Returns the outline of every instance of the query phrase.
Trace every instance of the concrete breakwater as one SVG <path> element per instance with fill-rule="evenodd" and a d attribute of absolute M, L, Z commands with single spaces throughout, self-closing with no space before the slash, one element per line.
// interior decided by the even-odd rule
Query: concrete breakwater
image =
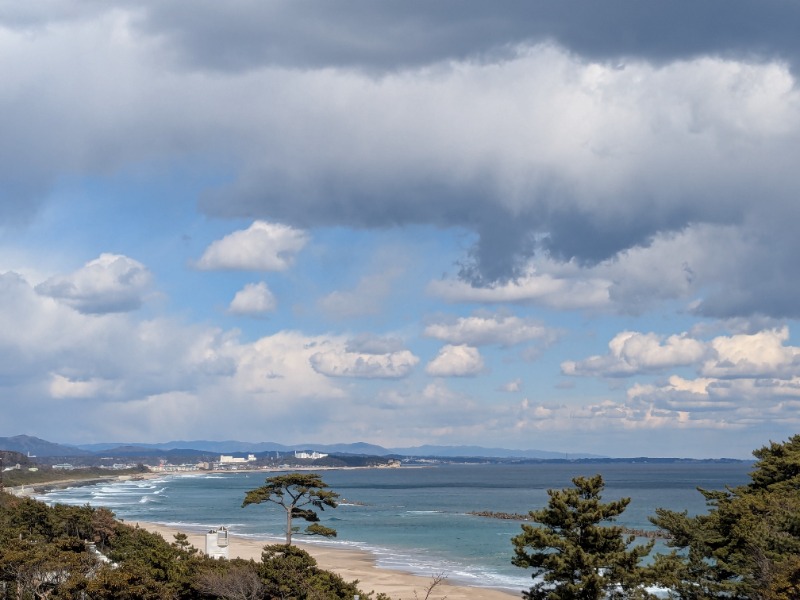
<path fill-rule="evenodd" d="M 532 521 L 529 514 L 488 511 L 471 511 L 466 514 L 474 516 L 504 520 L 525 521 Z M 634 528 L 621 527 L 623 533 L 641 538 L 654 539 L 669 539 L 669 536 L 664 532 L 660 530 L 654 530 Z"/>

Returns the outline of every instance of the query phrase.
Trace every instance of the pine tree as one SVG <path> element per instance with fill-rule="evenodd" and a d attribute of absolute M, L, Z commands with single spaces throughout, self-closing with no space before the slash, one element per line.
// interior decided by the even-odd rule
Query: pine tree
<path fill-rule="evenodd" d="M 533 578 L 542 577 L 522 596 L 529 600 L 599 600 L 605 598 L 651 598 L 644 588 L 649 571 L 638 563 L 652 549 L 652 544 L 629 548 L 635 536 L 625 536 L 621 527 L 600 525 L 611 521 L 624 512 L 630 501 L 627 497 L 614 502 L 602 503 L 600 498 L 605 483 L 600 475 L 589 478 L 577 477 L 572 480 L 575 487 L 561 490 L 548 490 L 549 502 L 547 508 L 529 512 L 531 520 L 540 525 L 522 524 L 523 532 L 514 538 L 515 555 L 513 565 L 534 569 Z"/>
<path fill-rule="evenodd" d="M 783 444 L 773 443 L 752 453 L 758 458 L 749 484 L 721 491 L 701 491 L 710 509 L 707 514 L 690 517 L 685 513 L 658 508 L 651 521 L 671 535 L 669 545 L 677 549 L 671 554 L 657 557 L 656 565 L 661 583 L 670 589 L 672 597 L 683 599 L 770 600 L 795 600 L 800 597 L 800 435 L 796 435 Z"/>
<path fill-rule="evenodd" d="M 305 533 L 311 535 L 320 535 L 326 537 L 336 537 L 336 530 L 320 525 L 317 510 L 322 511 L 326 507 L 336 508 L 339 494 L 327 489 L 328 485 L 324 483 L 319 475 L 312 473 L 290 473 L 290 474 L 268 478 L 265 485 L 247 492 L 242 507 L 269 502 L 279 505 L 286 511 L 286 546 L 291 545 L 293 529 L 292 524 L 294 518 L 301 518 L 312 524 L 306 528 Z"/>

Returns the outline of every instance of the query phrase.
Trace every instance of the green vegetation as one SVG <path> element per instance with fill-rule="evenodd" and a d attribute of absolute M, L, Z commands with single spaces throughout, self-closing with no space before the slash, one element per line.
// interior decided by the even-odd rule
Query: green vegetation
<path fill-rule="evenodd" d="M 723 491 L 700 491 L 706 498 L 709 514 L 691 517 L 685 513 L 659 509 L 652 522 L 672 535 L 669 545 L 677 549 L 668 555 L 658 557 L 656 563 L 663 584 L 674 590 L 673 597 L 698 599 L 723 598 L 727 600 L 787 600 L 800 598 L 800 435 L 796 435 L 783 444 L 773 443 L 754 452 L 757 461 L 749 484 Z"/>
<path fill-rule="evenodd" d="M 85 598 L 95 600 L 208 600 L 217 598 L 235 600 L 351 600 L 356 593 L 366 599 L 372 596 L 358 590 L 356 582 L 347 582 L 337 575 L 318 568 L 312 556 L 293 546 L 265 546 L 261 562 L 240 560 L 215 560 L 205 556 L 190 545 L 185 535 L 177 535 L 174 543 L 168 543 L 159 535 L 118 522 L 106 508 L 49 506 L 34 500 L 0 493 L 0 591 L 4 589 L 7 597 L 22 600 L 77 600 Z"/>
<path fill-rule="evenodd" d="M 63 480 L 69 480 L 71 485 L 78 482 L 92 483 L 99 480 L 112 479 L 125 475 L 134 476 L 149 472 L 147 468 L 141 465 L 136 468 L 115 470 L 96 468 L 85 468 L 66 471 L 55 470 L 48 466 L 39 466 L 34 472 L 26 469 L 4 471 L 3 476 L 3 487 L 34 486 L 40 486 L 45 487 L 49 483 L 53 484 Z"/>
<path fill-rule="evenodd" d="M 242 507 L 269 502 L 280 506 L 286 511 L 286 546 L 291 545 L 292 541 L 293 528 L 292 523 L 294 518 L 301 518 L 311 523 L 304 532 L 309 535 L 320 535 L 326 537 L 336 537 L 336 530 L 318 524 L 319 517 L 315 509 L 322 511 L 327 507 L 336 508 L 339 494 L 327 489 L 328 485 L 324 483 L 319 475 L 312 473 L 291 473 L 289 474 L 267 478 L 265 485 L 247 492 Z"/>
<path fill-rule="evenodd" d="M 45 488 L 47 484 L 55 484 L 60 481 L 67 480 L 72 484 L 77 481 L 83 481 L 90 483 L 100 480 L 116 478 L 120 476 L 136 476 L 149 471 L 146 466 L 140 464 L 133 468 L 121 469 L 115 469 L 101 468 L 97 466 L 76 468 L 69 470 L 58 469 L 48 464 L 35 463 L 32 458 L 18 452 L 6 450 L 0 450 L 0 466 L 2 470 L 0 474 L 0 488 L 9 488 L 23 486 L 33 486 Z"/>
<path fill-rule="evenodd" d="M 623 512 L 630 502 L 629 498 L 602 504 L 600 493 L 605 485 L 600 475 L 589 478 L 573 478 L 574 488 L 547 491 L 550 497 L 547 508 L 530 512 L 530 519 L 541 526 L 522 524 L 523 532 L 512 540 L 515 550 L 513 562 L 516 566 L 534 568 L 533 577 L 543 577 L 522 595 L 528 600 L 598 600 L 609 597 L 620 598 L 644 598 L 650 596 L 644 592 L 647 571 L 639 566 L 640 560 L 650 552 L 653 543 L 628 549 L 635 537 L 631 535 L 626 537 L 621 527 L 600 525 L 606 521 L 611 521 Z"/>
<path fill-rule="evenodd" d="M 672 551 L 667 554 L 657 554 L 650 565 L 640 565 L 640 559 L 650 551 L 652 545 L 629 548 L 634 536 L 624 537 L 621 527 L 600 524 L 612 520 L 625 510 L 630 499 L 604 504 L 599 501 L 604 482 L 600 476 L 573 479 L 574 488 L 549 492 L 550 500 L 547 508 L 529 513 L 530 520 L 539 525 L 522 524 L 523 533 L 513 539 L 515 550 L 514 565 L 534 568 L 533 576 L 542 576 L 523 597 L 533 600 L 582 600 L 642 598 L 654 597 L 645 588 L 651 584 L 661 587 L 669 598 L 676 600 L 797 600 L 800 596 L 800 434 L 781 444 L 774 443 L 753 452 L 757 459 L 750 484 L 722 491 L 699 490 L 707 500 L 708 514 L 689 517 L 687 513 L 658 509 L 651 521 L 662 530 Z"/>

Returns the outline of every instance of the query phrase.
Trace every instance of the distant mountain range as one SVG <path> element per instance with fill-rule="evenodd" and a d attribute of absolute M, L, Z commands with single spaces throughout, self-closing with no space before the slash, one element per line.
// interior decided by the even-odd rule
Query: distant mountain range
<path fill-rule="evenodd" d="M 175 441 L 158 444 L 126 444 L 126 446 L 163 450 L 190 449 L 216 453 L 233 452 L 291 452 L 295 450 L 313 450 L 328 453 L 380 456 L 439 457 L 529 458 L 536 459 L 564 459 L 566 454 L 539 450 L 521 450 L 498 448 L 488 448 L 477 446 L 450 446 L 428 445 L 409 447 L 386 448 L 381 446 L 362 442 L 335 444 L 318 444 L 310 443 L 291 445 L 284 445 L 272 442 L 251 443 L 232 440 L 222 441 L 192 440 L 194 441 Z M 98 444 L 80 445 L 78 448 L 96 453 L 110 450 L 119 446 L 119 444 Z M 597 458 L 597 455 L 583 454 L 570 454 L 568 458 Z"/>
<path fill-rule="evenodd" d="M 68 457 L 91 456 L 93 453 L 87 450 L 72 446 L 63 445 L 51 442 L 35 437 L 24 435 L 20 435 L 12 437 L 0 437 L 0 450 L 9 450 L 18 452 L 29 456 L 44 457 Z"/>
<path fill-rule="evenodd" d="M 437 457 L 559 459 L 602 458 L 591 454 L 568 454 L 539 450 L 524 450 L 470 446 L 448 446 L 428 445 L 399 448 L 388 448 L 363 442 L 336 444 L 300 444 L 288 446 L 272 442 L 210 441 L 205 440 L 177 441 L 155 444 L 131 443 L 109 443 L 83 444 L 75 446 L 59 444 L 25 435 L 10 437 L 0 437 L 0 450 L 10 450 L 41 457 L 74 457 L 112 454 L 117 456 L 146 455 L 158 453 L 168 453 L 178 450 L 184 455 L 188 453 L 212 453 L 216 454 L 240 452 L 258 453 L 267 452 L 291 452 L 295 450 L 314 450 L 326 453 L 378 456 Z"/>

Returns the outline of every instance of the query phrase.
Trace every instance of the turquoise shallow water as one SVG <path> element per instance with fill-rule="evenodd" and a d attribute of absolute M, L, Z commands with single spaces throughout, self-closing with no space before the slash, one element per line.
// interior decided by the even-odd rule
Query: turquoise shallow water
<path fill-rule="evenodd" d="M 530 574 L 510 564 L 513 552 L 510 539 L 520 531 L 520 523 L 470 516 L 467 512 L 485 510 L 523 513 L 547 505 L 547 489 L 569 487 L 573 476 L 601 473 L 606 481 L 605 500 L 632 497 L 632 502 L 618 522 L 631 528 L 652 528 L 647 519 L 659 507 L 698 513 L 705 512 L 704 500 L 695 488 L 717 489 L 747 483 L 750 463 L 693 462 L 689 463 L 601 463 L 597 464 L 547 463 L 528 465 L 444 465 L 421 468 L 334 470 L 321 472 L 325 481 L 345 499 L 337 509 L 322 512 L 322 524 L 337 529 L 338 537 L 332 542 L 306 537 L 303 541 L 367 549 L 375 554 L 380 566 L 400 569 L 427 576 L 443 572 L 450 580 L 473 585 L 520 590 L 530 586 Z M 280 541 L 285 516 L 281 509 L 270 504 L 240 508 L 246 491 L 262 485 L 269 472 L 167 476 L 160 479 L 103 484 L 53 491 L 43 498 L 49 502 L 108 507 L 127 522 L 148 521 L 199 531 L 225 524 L 235 534 L 271 541 Z"/>

